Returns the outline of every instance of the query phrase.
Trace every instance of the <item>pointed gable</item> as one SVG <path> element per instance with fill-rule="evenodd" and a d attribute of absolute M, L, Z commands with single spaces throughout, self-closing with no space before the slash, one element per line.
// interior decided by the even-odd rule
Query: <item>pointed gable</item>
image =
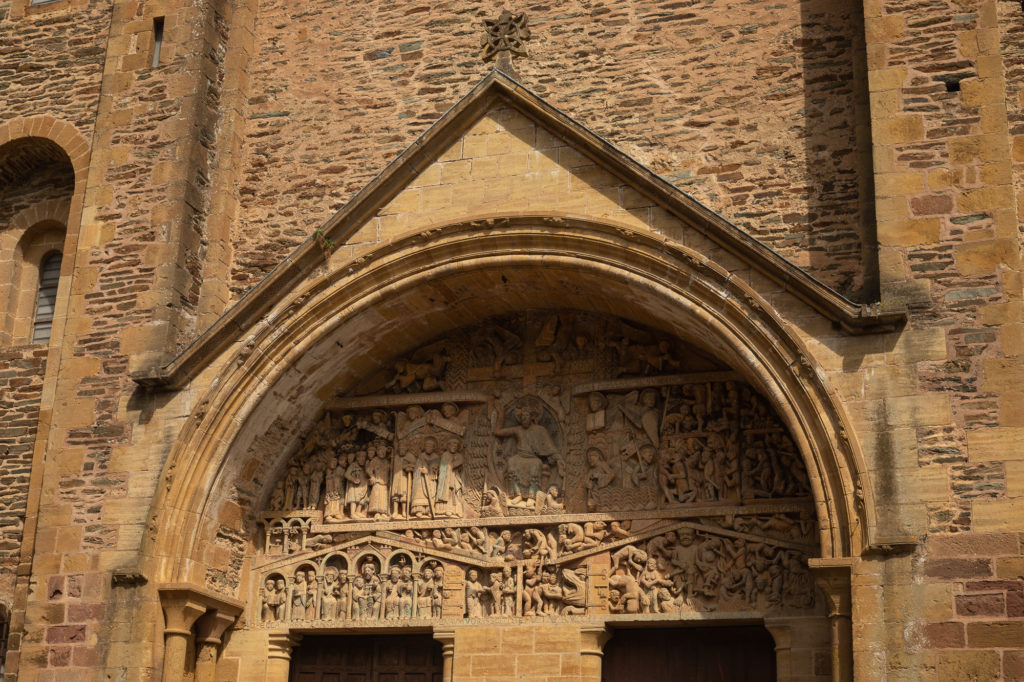
<path fill-rule="evenodd" d="M 851 302 L 699 202 L 498 71 L 493 71 L 423 134 L 175 360 L 167 366 L 132 373 L 141 385 L 180 387 L 219 352 L 238 339 L 282 298 L 323 266 L 325 252 L 329 253 L 328 268 L 334 271 L 354 262 L 365 263 L 372 248 L 407 235 L 458 222 L 528 216 L 582 219 L 637 232 L 645 232 L 688 247 L 728 271 L 752 270 L 772 281 L 850 334 L 888 331 L 903 323 L 905 312 Z"/>

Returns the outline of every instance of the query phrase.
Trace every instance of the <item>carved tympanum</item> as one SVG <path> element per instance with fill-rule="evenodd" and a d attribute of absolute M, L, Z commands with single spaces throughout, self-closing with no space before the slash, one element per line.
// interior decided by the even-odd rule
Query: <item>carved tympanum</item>
<path fill-rule="evenodd" d="M 430 343 L 360 383 L 361 392 L 336 398 L 287 462 L 267 499 L 259 573 L 263 578 L 256 621 L 319 623 L 454 618 L 514 618 L 594 614 L 665 614 L 719 609 L 773 611 L 811 608 L 815 600 L 805 564 L 814 547 L 814 519 L 807 474 L 792 438 L 767 401 L 740 377 L 689 345 L 618 320 L 581 312 L 535 312 L 501 318 Z"/>

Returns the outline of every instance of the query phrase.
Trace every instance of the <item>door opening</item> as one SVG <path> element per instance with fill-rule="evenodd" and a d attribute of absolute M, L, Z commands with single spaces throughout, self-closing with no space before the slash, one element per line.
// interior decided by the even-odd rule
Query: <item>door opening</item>
<path fill-rule="evenodd" d="M 306 636 L 292 653 L 290 682 L 442 682 L 442 646 L 428 634 L 407 635 L 364 636 L 360 635 Z"/>
<path fill-rule="evenodd" d="M 761 626 L 735 626 L 731 627 L 617 629 L 605 647 L 602 671 L 602 682 L 631 682 L 637 680 L 651 682 L 775 682 L 776 676 L 774 642 L 767 630 Z"/>

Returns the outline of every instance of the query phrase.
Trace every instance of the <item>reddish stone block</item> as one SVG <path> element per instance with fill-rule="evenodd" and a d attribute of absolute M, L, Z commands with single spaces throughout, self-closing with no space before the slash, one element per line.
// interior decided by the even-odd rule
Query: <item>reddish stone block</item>
<path fill-rule="evenodd" d="M 54 647 L 49 649 L 48 656 L 48 662 L 51 667 L 65 667 L 70 665 L 72 654 L 72 647 Z"/>
<path fill-rule="evenodd" d="M 926 624 L 924 628 L 924 636 L 927 648 L 962 648 L 966 643 L 964 627 L 964 623 L 952 622 L 938 623 Z"/>
<path fill-rule="evenodd" d="M 73 656 L 72 661 L 75 666 L 84 667 L 91 667 L 96 665 L 97 661 L 97 653 L 95 649 L 91 647 L 78 646 L 73 648 Z"/>
<path fill-rule="evenodd" d="M 86 625 L 60 625 L 47 628 L 46 633 L 46 641 L 49 643 L 60 643 L 83 642 L 87 639 L 85 633 L 86 629 Z"/>
<path fill-rule="evenodd" d="M 102 618 L 104 610 L 104 604 L 70 604 L 67 610 L 67 621 L 73 623 L 80 622 L 97 621 Z"/>
<path fill-rule="evenodd" d="M 936 559 L 927 561 L 925 565 L 925 573 L 927 577 L 947 579 L 965 579 L 993 576 L 993 560 L 976 558 L 967 559 L 961 558 L 949 558 L 947 559 Z"/>
<path fill-rule="evenodd" d="M 50 576 L 47 580 L 47 599 L 52 600 L 59 599 L 64 596 L 64 576 Z"/>
<path fill-rule="evenodd" d="M 949 213 L 953 207 L 953 201 L 951 197 L 947 195 L 931 195 L 927 196 L 917 197 L 911 199 L 911 206 L 912 210 L 915 215 L 937 215 Z"/>
<path fill-rule="evenodd" d="M 1004 593 L 997 593 L 993 594 L 959 595 L 955 598 L 957 615 L 972 617 L 986 616 L 990 617 L 997 616 L 1004 616 L 1006 612 L 1006 602 Z"/>

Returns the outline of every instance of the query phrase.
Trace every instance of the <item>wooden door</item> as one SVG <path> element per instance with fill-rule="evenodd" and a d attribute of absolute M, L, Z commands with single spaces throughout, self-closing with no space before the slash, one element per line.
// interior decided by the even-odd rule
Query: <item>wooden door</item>
<path fill-rule="evenodd" d="M 429 635 L 405 635 L 401 636 L 306 636 L 292 653 L 290 682 L 441 682 L 442 672 L 441 645 Z"/>
<path fill-rule="evenodd" d="M 774 643 L 769 633 L 761 626 L 736 627 L 631 629 L 617 629 L 605 647 L 602 674 L 603 682 L 723 682 L 774 682 L 776 678 Z"/>

